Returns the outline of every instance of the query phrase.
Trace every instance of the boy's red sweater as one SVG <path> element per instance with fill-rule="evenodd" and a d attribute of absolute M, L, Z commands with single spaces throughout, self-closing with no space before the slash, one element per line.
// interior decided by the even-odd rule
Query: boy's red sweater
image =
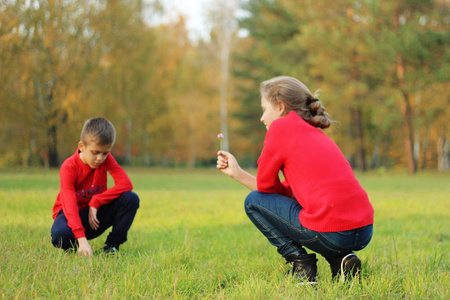
<path fill-rule="evenodd" d="M 117 198 L 123 193 L 133 189 L 132 183 L 128 176 L 116 161 L 113 156 L 109 153 L 104 163 L 95 169 L 91 168 L 82 162 L 79 156 L 78 148 L 74 155 L 65 160 L 60 169 L 60 190 L 53 208 L 53 219 L 55 219 L 61 209 L 62 209 L 75 238 L 85 237 L 85 230 L 81 223 L 81 219 L 79 215 L 79 210 L 91 206 L 97 209 Z M 107 170 L 114 180 L 114 186 L 108 190 L 107 186 Z"/>
<path fill-rule="evenodd" d="M 367 194 L 356 179 L 350 165 L 336 144 L 320 130 L 303 120 L 296 112 L 292 111 L 287 116 L 273 121 L 267 132 L 262 153 L 258 161 L 257 186 L 260 192 L 281 194 L 291 198 L 292 194 L 302 207 L 299 217 L 301 224 L 311 230 L 322 232 L 330 232 L 350 230 L 372 224 L 374 211 Z M 280 170 L 284 173 L 285 181 L 281 182 L 278 175 Z"/>

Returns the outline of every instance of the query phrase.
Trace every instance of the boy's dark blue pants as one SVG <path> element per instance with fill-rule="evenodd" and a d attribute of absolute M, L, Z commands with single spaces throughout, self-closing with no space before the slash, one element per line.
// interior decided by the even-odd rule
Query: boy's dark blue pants
<path fill-rule="evenodd" d="M 139 197 L 132 191 L 124 193 L 118 198 L 107 204 L 100 207 L 97 212 L 97 219 L 100 221 L 98 230 L 93 230 L 90 225 L 88 217 L 89 211 L 89 207 L 83 209 L 79 211 L 83 227 L 85 228 L 85 235 L 88 240 L 93 239 L 99 236 L 110 227 L 112 226 L 112 230 L 106 240 L 105 244 L 109 246 L 113 246 L 117 248 L 127 240 L 127 233 L 131 226 L 138 208 L 139 208 Z M 68 225 L 63 210 L 61 210 L 54 221 L 53 225 L 51 229 L 52 242 L 54 246 L 66 250 L 72 248 L 77 245 L 75 238 L 71 229 Z"/>

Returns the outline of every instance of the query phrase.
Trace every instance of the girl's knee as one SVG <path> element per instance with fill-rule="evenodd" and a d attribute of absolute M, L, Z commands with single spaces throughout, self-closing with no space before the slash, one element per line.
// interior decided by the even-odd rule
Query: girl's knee
<path fill-rule="evenodd" d="M 252 204 L 257 203 L 258 197 L 259 199 L 260 192 L 256 190 L 250 192 L 247 196 L 244 203 L 245 211 L 247 212 Z"/>

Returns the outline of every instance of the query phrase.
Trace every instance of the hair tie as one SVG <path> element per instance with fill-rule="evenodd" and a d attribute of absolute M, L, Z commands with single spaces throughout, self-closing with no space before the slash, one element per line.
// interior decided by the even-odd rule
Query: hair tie
<path fill-rule="evenodd" d="M 311 99 L 310 101 L 309 99 L 308 105 L 309 105 L 320 100 L 316 99 Z"/>

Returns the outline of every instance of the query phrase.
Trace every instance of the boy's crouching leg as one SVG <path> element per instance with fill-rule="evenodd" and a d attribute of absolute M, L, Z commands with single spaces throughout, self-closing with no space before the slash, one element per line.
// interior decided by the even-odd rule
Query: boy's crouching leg
<path fill-rule="evenodd" d="M 124 243 L 127 239 L 127 234 L 132 224 L 137 211 L 139 207 L 140 200 L 137 194 L 131 191 L 123 193 L 117 200 L 116 213 L 114 220 L 112 231 L 108 236 L 106 242 L 107 247 L 114 247 L 118 249 L 120 245 Z"/>
<path fill-rule="evenodd" d="M 62 218 L 60 218 L 61 215 L 56 218 L 56 219 L 51 229 L 52 244 L 57 248 L 62 248 L 60 249 L 67 250 L 76 247 L 76 242 L 72 231 L 66 222 L 62 222 L 65 220 L 59 220 L 64 218 L 65 219 L 63 215 L 62 214 Z"/>
<path fill-rule="evenodd" d="M 136 212 L 139 207 L 140 200 L 137 194 L 131 191 L 123 193 L 119 199 L 120 202 L 121 200 L 121 206 L 128 209 L 133 210 Z"/>

